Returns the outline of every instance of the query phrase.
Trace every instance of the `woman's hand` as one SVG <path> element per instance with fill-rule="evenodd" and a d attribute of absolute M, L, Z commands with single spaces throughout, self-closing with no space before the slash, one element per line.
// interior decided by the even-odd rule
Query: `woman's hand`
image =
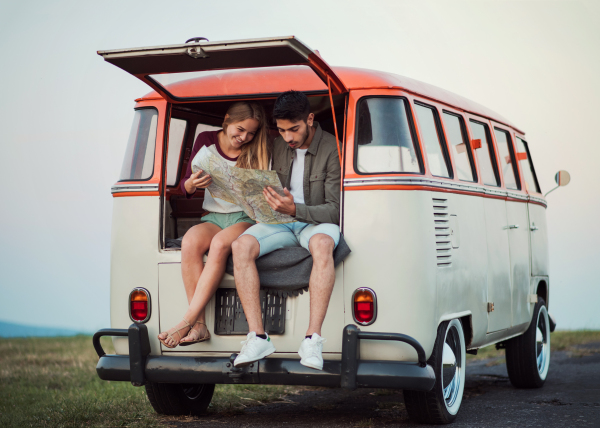
<path fill-rule="evenodd" d="M 203 177 L 199 176 L 204 172 L 200 169 L 199 171 L 191 175 L 189 179 L 186 181 L 184 186 L 188 194 L 193 194 L 198 189 L 207 187 L 211 184 L 212 180 L 211 176 L 207 175 Z"/>

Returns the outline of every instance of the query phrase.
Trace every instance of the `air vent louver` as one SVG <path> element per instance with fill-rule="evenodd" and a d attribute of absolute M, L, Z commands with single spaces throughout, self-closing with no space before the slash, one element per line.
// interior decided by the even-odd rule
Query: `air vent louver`
<path fill-rule="evenodd" d="M 449 267 L 452 263 L 452 256 L 451 231 L 449 218 L 448 199 L 433 198 L 433 206 L 435 229 L 436 247 L 437 263 L 438 267 Z"/>

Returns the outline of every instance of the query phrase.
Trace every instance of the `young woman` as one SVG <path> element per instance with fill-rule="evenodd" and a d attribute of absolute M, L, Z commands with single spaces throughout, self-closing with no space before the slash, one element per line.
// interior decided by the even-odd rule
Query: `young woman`
<path fill-rule="evenodd" d="M 188 345 L 210 339 L 210 334 L 205 323 L 205 307 L 211 299 L 223 277 L 232 242 L 255 223 L 239 206 L 211 196 L 209 191 L 205 191 L 203 208 L 210 213 L 202 217 L 202 222 L 188 230 L 182 241 L 182 275 L 189 306 L 181 322 L 169 330 L 158 334 L 159 340 L 169 348 Z M 233 166 L 252 169 L 269 169 L 270 155 L 269 151 L 267 122 L 263 108 L 255 103 L 239 102 L 232 105 L 226 113 L 222 130 L 202 132 L 196 139 L 190 159 L 194 159 L 202 147 L 207 147 L 200 155 L 208 153 L 218 156 Z M 190 160 L 181 187 L 188 199 L 199 189 L 208 187 L 212 181 L 210 176 L 199 177 L 203 172 L 192 173 Z M 209 250 L 206 265 L 203 265 L 203 255 Z"/>

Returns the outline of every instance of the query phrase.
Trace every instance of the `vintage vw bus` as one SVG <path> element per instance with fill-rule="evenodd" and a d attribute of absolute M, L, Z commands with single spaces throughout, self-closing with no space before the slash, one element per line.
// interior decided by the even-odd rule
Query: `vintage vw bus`
<path fill-rule="evenodd" d="M 145 386 L 150 401 L 159 414 L 201 414 L 210 403 L 215 383 L 234 383 L 316 385 L 347 388 L 368 387 L 403 389 L 407 411 L 414 420 L 432 423 L 451 423 L 461 406 L 465 377 L 465 355 L 492 344 L 505 349 L 510 381 L 517 387 L 541 387 L 547 377 L 550 355 L 550 334 L 555 325 L 547 311 L 550 291 L 545 200 L 540 191 L 524 131 L 488 108 L 436 87 L 386 72 L 329 66 L 319 55 L 293 36 L 239 41 L 209 42 L 199 38 L 184 44 L 98 52 L 104 59 L 147 83 L 156 91 L 136 100 L 134 120 L 119 181 L 112 188 L 114 199 L 111 256 L 111 328 L 98 331 L 92 340 L 100 358 L 96 369 L 101 379 L 126 381 Z M 235 292 L 234 277 L 226 275 L 207 311 L 207 322 L 213 338 L 208 342 L 168 350 L 155 338 L 160 331 L 177 324 L 187 304 L 180 271 L 181 255 L 175 241 L 201 219 L 203 195 L 199 191 L 188 201 L 178 187 L 185 172 L 197 133 L 220 126 L 226 109 L 234 100 L 258 100 L 269 112 L 279 93 L 291 89 L 305 92 L 322 127 L 338 137 L 342 166 L 340 227 L 352 252 L 337 268 L 335 286 L 323 328 L 325 366 L 321 372 L 300 365 L 297 350 L 308 322 L 309 296 L 263 296 L 265 329 L 274 337 L 278 353 L 245 368 L 234 368 L 231 363 L 248 328 Z M 117 355 L 105 355 L 99 337 L 112 336 Z"/>

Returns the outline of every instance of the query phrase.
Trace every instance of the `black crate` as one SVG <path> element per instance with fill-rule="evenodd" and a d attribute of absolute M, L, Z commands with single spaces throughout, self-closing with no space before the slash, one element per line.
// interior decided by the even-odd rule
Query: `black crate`
<path fill-rule="evenodd" d="M 214 333 L 218 335 L 246 335 L 249 331 L 247 320 L 240 301 L 237 295 L 236 289 L 230 288 L 218 288 L 216 294 L 215 317 L 215 329 Z M 266 290 L 260 290 L 260 297 L 264 329 L 269 335 L 276 334 L 283 334 L 285 330 L 286 297 L 281 297 L 267 294 Z"/>

